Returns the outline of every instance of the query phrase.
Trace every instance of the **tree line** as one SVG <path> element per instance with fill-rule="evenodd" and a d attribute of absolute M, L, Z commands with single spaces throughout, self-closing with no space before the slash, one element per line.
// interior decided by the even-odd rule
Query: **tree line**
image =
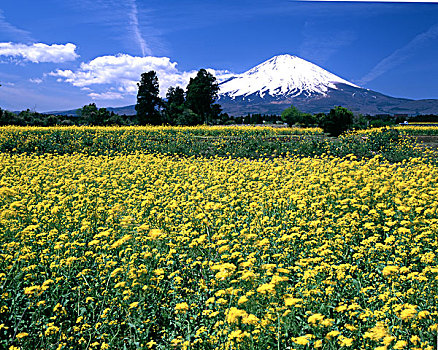
<path fill-rule="evenodd" d="M 93 103 L 91 103 L 78 110 L 78 111 L 76 116 L 60 115 L 47 114 L 29 110 L 22 111 L 18 113 L 14 113 L 0 109 L 0 126 L 12 125 L 23 126 L 41 126 L 45 127 L 56 126 L 91 125 L 121 125 L 137 125 L 136 117 L 134 116 L 119 115 L 109 111 L 105 108 L 99 108 Z"/>
<path fill-rule="evenodd" d="M 419 115 L 414 117 L 404 116 L 379 115 L 375 116 L 365 115 L 355 115 L 349 110 L 340 106 L 333 108 L 327 113 L 310 114 L 302 112 L 293 106 L 285 109 L 280 116 L 272 114 L 250 114 L 234 117 L 222 112 L 221 106 L 217 103 L 219 89 L 219 85 L 215 77 L 205 69 L 200 69 L 195 77 L 191 78 L 185 89 L 179 86 L 169 87 L 164 99 L 159 96 L 159 83 L 155 70 L 143 73 L 138 84 L 137 102 L 135 106 L 136 115 L 119 115 L 104 108 L 99 108 L 93 103 L 84 106 L 78 110 L 76 116 L 50 115 L 28 110 L 18 113 L 14 113 L 0 109 L 0 126 L 7 125 L 32 126 L 79 125 L 155 125 L 185 125 L 189 126 L 202 124 L 213 125 L 284 123 L 290 126 L 316 126 L 321 127 L 332 136 L 337 136 L 349 129 L 363 129 L 371 126 L 376 127 L 396 124 L 406 120 L 414 122 L 438 122 L 438 115 Z"/>
<path fill-rule="evenodd" d="M 165 101 L 159 97 L 159 85 L 157 76 L 155 71 L 150 71 L 142 74 L 140 82 L 138 86 L 137 103 L 135 107 L 137 114 L 137 118 L 140 125 L 160 125 L 164 124 L 173 125 L 187 125 L 214 124 L 228 115 L 222 113 L 221 105 L 215 103 L 218 97 L 219 87 L 215 77 L 205 69 L 200 69 L 197 73 L 196 77 L 191 78 L 185 90 L 178 86 L 168 88 Z"/>

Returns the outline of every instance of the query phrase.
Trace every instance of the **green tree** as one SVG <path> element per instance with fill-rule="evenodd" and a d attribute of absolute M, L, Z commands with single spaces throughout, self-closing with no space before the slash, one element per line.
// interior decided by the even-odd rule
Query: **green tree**
<path fill-rule="evenodd" d="M 217 118 L 221 111 L 220 105 L 214 103 L 218 99 L 219 86 L 215 77 L 204 69 L 200 69 L 195 78 L 191 78 L 187 87 L 186 98 L 186 106 L 195 113 L 200 116 L 201 121 L 208 124 L 213 119 Z"/>
<path fill-rule="evenodd" d="M 311 114 L 307 113 L 302 113 L 301 120 L 301 122 L 300 123 L 306 126 L 314 125 L 317 124 L 317 120 L 315 116 Z"/>
<path fill-rule="evenodd" d="M 154 125 L 158 125 L 163 124 L 164 120 L 160 111 L 162 105 L 162 101 L 159 95 L 159 88 L 158 79 L 154 70 L 141 74 L 141 80 L 138 86 L 137 103 L 135 107 L 137 114 L 138 121 L 142 125 L 150 124 Z"/>
<path fill-rule="evenodd" d="M 321 123 L 322 128 L 323 126 L 324 132 L 328 133 L 332 136 L 338 136 L 352 127 L 353 123 L 354 117 L 353 113 L 349 110 L 340 106 L 338 106 L 330 110 L 329 114 L 322 118 Z"/>
<path fill-rule="evenodd" d="M 292 105 L 284 110 L 281 115 L 281 120 L 289 125 L 287 126 L 291 126 L 295 124 L 301 123 L 303 118 L 303 113 L 296 108 L 296 107 Z"/>
<path fill-rule="evenodd" d="M 92 104 L 86 105 L 83 108 L 79 109 L 79 115 L 82 122 L 89 125 L 104 125 L 106 121 L 110 116 L 110 112 L 105 108 L 100 108 L 98 109 L 95 103 L 90 103 Z"/>
<path fill-rule="evenodd" d="M 185 99 L 185 93 L 183 89 L 179 87 L 173 88 L 175 87 L 169 87 L 166 96 L 165 110 L 166 120 L 168 122 L 171 124 L 177 124 L 177 120 L 179 116 L 183 113 L 185 106 L 184 107 Z"/>
<path fill-rule="evenodd" d="M 192 126 L 201 124 L 201 120 L 199 115 L 193 112 L 191 109 L 187 108 L 183 108 L 183 109 L 180 114 L 177 115 L 175 120 L 175 124 L 178 125 L 183 125 Z"/>
<path fill-rule="evenodd" d="M 6 110 L 2 110 L 0 107 L 0 126 L 9 125 L 18 125 L 17 120 L 17 116 L 14 114 Z"/>
<path fill-rule="evenodd" d="M 169 87 L 169 88 L 166 95 L 167 103 L 168 105 L 172 104 L 177 105 L 179 106 L 184 104 L 185 100 L 185 93 L 183 89 L 181 87 L 177 86 L 176 88 L 172 87 Z"/>

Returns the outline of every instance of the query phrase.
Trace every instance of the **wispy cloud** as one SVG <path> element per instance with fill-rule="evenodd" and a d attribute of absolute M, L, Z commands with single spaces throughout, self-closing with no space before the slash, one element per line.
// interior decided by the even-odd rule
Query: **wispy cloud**
<path fill-rule="evenodd" d="M 352 43 L 356 39 L 356 35 L 351 30 L 340 30 L 338 31 L 327 29 L 322 30 L 312 22 L 306 22 L 303 31 L 303 41 L 298 51 L 300 56 L 318 64 L 324 64 L 328 61 L 330 57 L 337 53 L 338 51 Z"/>
<path fill-rule="evenodd" d="M 121 41 L 122 45 L 129 49 L 130 53 L 134 49 L 134 53 L 144 56 L 151 55 L 152 53 L 157 54 L 157 50 L 162 53 L 165 45 L 160 32 L 152 23 L 154 18 L 152 9 L 148 9 L 141 5 L 145 2 L 133 0 L 119 1 L 121 0 L 75 0 L 67 3 L 66 6 L 70 6 L 77 11 L 79 9 L 87 13 L 92 12 L 94 16 L 84 16 L 83 21 L 97 24 L 101 26 L 105 26 L 107 31 L 113 32 L 112 38 Z"/>
<path fill-rule="evenodd" d="M 110 91 L 106 91 L 108 92 L 98 93 L 94 93 L 94 92 L 87 94 L 94 100 L 119 100 L 124 98 L 123 94 L 122 94 L 118 92 Z"/>
<path fill-rule="evenodd" d="M 178 86 L 185 87 L 191 78 L 195 76 L 198 71 L 182 71 L 178 70 L 176 62 L 172 62 L 168 57 L 160 57 L 148 56 L 142 57 L 123 54 L 112 56 L 104 56 L 98 57 L 87 63 L 82 63 L 77 71 L 67 70 L 59 70 L 49 73 L 50 76 L 57 77 L 60 82 L 64 81 L 80 88 L 91 88 L 102 87 L 107 89 L 103 92 L 91 91 L 88 95 L 94 99 L 120 99 L 130 96 L 136 96 L 138 89 L 137 83 L 139 82 L 142 73 L 152 70 L 156 72 L 159 80 L 160 90 L 160 95 L 165 96 L 167 89 L 171 86 Z M 232 75 L 230 72 L 218 70 L 208 69 L 213 74 L 221 81 Z"/>
<path fill-rule="evenodd" d="M 390 55 L 383 59 L 368 73 L 360 80 L 359 84 L 364 84 L 369 82 L 377 78 L 382 75 L 388 71 L 401 64 L 409 58 L 420 51 L 418 50 L 431 41 L 438 39 L 438 23 L 429 28 L 428 30 L 418 35 L 412 39 L 409 43 L 402 47 L 396 50 Z"/>
<path fill-rule="evenodd" d="M 31 78 L 28 80 L 32 83 L 37 84 L 41 84 L 43 81 L 43 79 L 39 78 Z"/>
<path fill-rule="evenodd" d="M 73 61 L 80 56 L 75 52 L 76 48 L 76 45 L 70 43 L 64 44 L 57 44 L 49 45 L 42 43 L 37 43 L 29 45 L 24 44 L 7 42 L 8 43 L 0 43 L 0 56 L 13 57 L 11 58 L 37 63 L 48 62 L 59 63 L 67 61 Z"/>
<path fill-rule="evenodd" d="M 138 18 L 138 10 L 136 2 L 136 0 L 131 0 L 131 11 L 129 15 L 132 28 L 135 38 L 139 45 L 143 56 L 149 55 L 153 54 L 151 50 L 146 43 L 146 42 L 142 36 L 140 29 Z"/>
<path fill-rule="evenodd" d="M 13 25 L 7 21 L 3 11 L 0 8 L 0 34 L 2 34 L 9 40 L 31 41 L 32 39 L 30 32 L 21 29 Z"/>

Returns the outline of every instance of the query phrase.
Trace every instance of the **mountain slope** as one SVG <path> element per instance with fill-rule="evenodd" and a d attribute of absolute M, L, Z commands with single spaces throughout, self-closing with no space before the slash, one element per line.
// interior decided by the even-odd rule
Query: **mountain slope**
<path fill-rule="evenodd" d="M 224 111 L 232 115 L 241 115 L 249 113 L 279 114 L 286 108 L 292 104 L 304 112 L 312 113 L 327 112 L 335 106 L 340 105 L 350 109 L 356 113 L 369 114 L 419 114 L 438 113 L 438 100 L 413 100 L 390 97 L 368 89 L 364 89 L 333 74 L 316 65 L 295 56 L 287 55 L 276 56 L 245 72 L 237 75 L 220 84 L 220 95 L 219 102 L 222 106 Z"/>
<path fill-rule="evenodd" d="M 262 98 L 266 96 L 277 97 L 296 97 L 302 95 L 309 97 L 313 95 L 325 95 L 329 89 L 336 89 L 336 84 L 344 84 L 356 87 L 357 86 L 313 64 L 298 57 L 289 55 L 278 55 L 242 74 L 237 75 L 220 84 L 220 94 L 233 98 L 250 96 L 255 94 Z"/>

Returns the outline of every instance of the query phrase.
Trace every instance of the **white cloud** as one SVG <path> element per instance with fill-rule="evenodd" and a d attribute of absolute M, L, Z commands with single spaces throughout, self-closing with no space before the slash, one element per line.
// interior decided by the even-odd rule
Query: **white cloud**
<path fill-rule="evenodd" d="M 44 81 L 42 79 L 38 78 L 32 78 L 28 80 L 31 82 L 36 84 L 40 84 Z"/>
<path fill-rule="evenodd" d="M 117 92 L 109 91 L 101 93 L 93 93 L 87 94 L 94 100 L 117 100 L 122 99 L 124 98 L 122 94 Z"/>
<path fill-rule="evenodd" d="M 13 25 L 7 21 L 3 11 L 0 8 L 0 32 L 8 34 L 9 38 L 14 38 L 11 40 L 32 40 L 31 36 L 29 32 L 21 29 Z"/>
<path fill-rule="evenodd" d="M 164 54 L 167 50 L 167 45 L 162 36 L 161 29 L 154 24 L 156 17 L 154 10 L 149 7 L 147 1 L 125 0 L 126 1 L 114 0 L 75 0 L 65 2 L 65 6 L 68 6 L 75 11 L 81 10 L 85 14 L 93 13 L 93 16 L 84 15 L 82 20 L 86 23 L 91 23 L 106 27 L 106 32 L 111 33 L 112 39 L 119 40 L 124 50 L 129 50 L 129 52 L 144 56 L 154 54 Z"/>
<path fill-rule="evenodd" d="M 438 24 L 435 24 L 426 31 L 417 35 L 408 43 L 404 46 L 396 50 L 391 54 L 383 59 L 375 66 L 361 79 L 360 83 L 363 84 L 367 83 L 373 80 L 395 67 L 401 64 L 410 57 L 416 53 L 421 52 L 420 50 L 423 46 L 428 44 L 432 41 L 438 38 Z"/>
<path fill-rule="evenodd" d="M 172 62 L 168 57 L 159 57 L 149 56 L 143 57 L 133 56 L 126 54 L 121 54 L 114 56 L 104 56 L 98 57 L 87 63 L 82 63 L 77 71 L 67 70 L 57 70 L 48 74 L 61 80 L 81 88 L 100 85 L 108 88 L 115 89 L 118 93 L 108 90 L 108 92 L 100 93 L 93 92 L 90 96 L 94 98 L 107 99 L 111 96 L 115 99 L 121 99 L 126 96 L 136 96 L 138 89 L 137 83 L 140 81 L 141 74 L 145 72 L 153 70 L 157 73 L 160 89 L 160 95 L 165 96 L 167 89 L 171 86 L 180 86 L 185 88 L 191 77 L 195 76 L 198 71 L 178 71 L 176 62 Z M 214 74 L 219 82 L 233 75 L 227 71 L 209 69 L 210 73 Z"/>
<path fill-rule="evenodd" d="M 129 15 L 130 21 L 134 34 L 135 38 L 139 45 L 142 52 L 143 57 L 144 56 L 152 54 L 151 50 L 147 45 L 143 37 L 142 37 L 139 25 L 138 16 L 138 10 L 137 5 L 135 0 L 131 0 L 131 11 Z"/>
<path fill-rule="evenodd" d="M 303 35 L 303 41 L 299 49 L 299 55 L 302 57 L 320 65 L 325 64 L 329 59 L 331 57 L 345 47 L 351 44 L 356 39 L 356 35 L 351 30 L 337 30 L 329 27 L 321 32 L 315 22 L 311 21 L 306 21 L 304 27 L 302 35 Z"/>
<path fill-rule="evenodd" d="M 57 44 L 49 45 L 42 43 L 37 43 L 29 45 L 9 42 L 0 43 L 0 56 L 5 56 L 32 62 L 35 63 L 51 62 L 55 63 L 59 63 L 67 61 L 72 61 L 79 57 L 79 55 L 75 53 L 76 45 L 71 43 L 63 44 Z"/>

